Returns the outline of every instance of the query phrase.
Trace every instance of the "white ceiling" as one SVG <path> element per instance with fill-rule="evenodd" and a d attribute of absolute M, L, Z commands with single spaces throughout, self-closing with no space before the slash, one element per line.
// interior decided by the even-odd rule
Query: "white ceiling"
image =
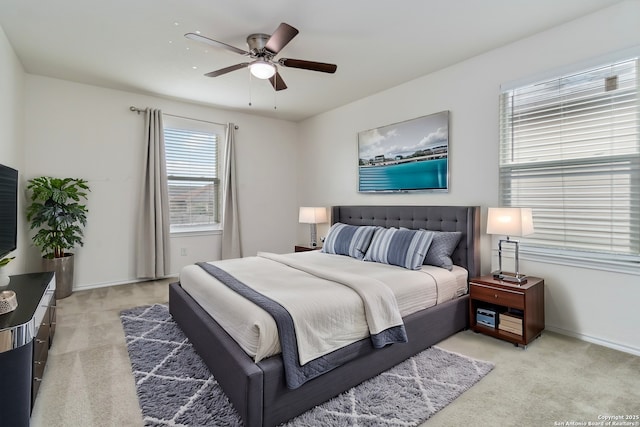
<path fill-rule="evenodd" d="M 262 2 L 243 0 L 0 0 L 0 24 L 27 73 L 135 92 L 171 97 L 223 108 L 243 110 L 251 113 L 297 121 L 337 107 L 443 68 L 455 63 L 619 2 L 621 0 L 408 0 L 398 1 L 368 0 L 274 0 Z M 250 78 L 246 68 L 215 78 L 204 77 L 204 73 L 245 61 L 243 56 L 185 39 L 183 33 L 199 31 L 203 35 L 243 49 L 247 35 L 259 32 L 271 34 L 282 21 L 301 31 L 277 56 L 338 64 L 334 75 L 304 70 L 280 67 L 280 73 L 289 88 L 276 93 L 268 82 Z"/>

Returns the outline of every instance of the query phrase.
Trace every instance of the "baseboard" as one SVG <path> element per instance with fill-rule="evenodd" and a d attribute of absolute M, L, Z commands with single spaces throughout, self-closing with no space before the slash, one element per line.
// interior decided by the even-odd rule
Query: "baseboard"
<path fill-rule="evenodd" d="M 130 284 L 145 282 L 149 281 L 153 281 L 153 279 L 130 279 L 130 280 L 114 282 L 106 282 L 90 284 L 86 284 L 73 287 L 73 292 L 78 291 L 87 290 L 100 288 Z M 170 275 L 163 279 L 158 280 L 171 279 L 176 279 L 180 276 L 176 275 Z"/>
<path fill-rule="evenodd" d="M 616 350 L 635 355 L 636 356 L 640 356 L 640 348 L 631 347 L 617 343 L 583 334 L 575 333 L 575 332 L 547 325 L 545 325 L 545 330 L 563 335 L 568 336 L 587 342 L 599 345 Z"/>

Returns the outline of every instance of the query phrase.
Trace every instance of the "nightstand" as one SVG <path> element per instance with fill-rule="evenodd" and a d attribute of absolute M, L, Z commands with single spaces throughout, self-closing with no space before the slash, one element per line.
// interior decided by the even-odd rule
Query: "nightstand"
<path fill-rule="evenodd" d="M 296 245 L 294 249 L 295 249 L 295 252 L 303 252 L 308 251 L 319 250 L 323 247 L 319 246 L 314 247 L 308 246 L 306 246 Z"/>
<path fill-rule="evenodd" d="M 469 306 L 470 329 L 474 331 L 511 342 L 516 346 L 521 345 L 525 347 L 534 339 L 540 336 L 545 326 L 544 303 L 544 279 L 529 276 L 527 282 L 519 286 L 515 284 L 493 278 L 493 275 L 471 278 L 469 286 L 470 301 Z"/>

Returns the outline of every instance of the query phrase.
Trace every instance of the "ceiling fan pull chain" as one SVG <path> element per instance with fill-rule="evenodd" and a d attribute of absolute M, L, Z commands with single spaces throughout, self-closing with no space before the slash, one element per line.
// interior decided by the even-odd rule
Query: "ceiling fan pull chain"
<path fill-rule="evenodd" d="M 252 106 L 252 75 L 250 71 L 249 74 L 249 82 L 250 80 L 249 89 L 249 106 Z"/>
<path fill-rule="evenodd" d="M 273 91 L 274 97 L 274 110 L 277 110 L 277 90 L 275 90 Z M 277 87 L 278 72 L 274 76 L 274 83 L 276 83 L 275 86 Z"/>

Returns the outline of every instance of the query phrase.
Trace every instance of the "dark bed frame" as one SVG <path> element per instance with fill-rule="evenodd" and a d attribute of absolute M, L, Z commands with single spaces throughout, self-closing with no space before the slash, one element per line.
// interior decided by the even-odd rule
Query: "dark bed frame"
<path fill-rule="evenodd" d="M 351 345 L 357 358 L 293 390 L 287 388 L 284 377 L 282 358 L 276 355 L 256 363 L 238 345 L 181 287 L 179 283 L 171 283 L 169 291 L 169 303 L 170 313 L 189 339 L 227 395 L 247 427 L 276 426 L 383 372 L 440 341 L 468 327 L 468 295 L 404 317 L 408 343 L 391 345 L 381 349 L 374 349 L 367 338 Z M 480 207 L 454 206 L 334 206 L 332 210 L 332 221 L 356 225 L 372 225 L 441 231 L 461 231 L 463 236 L 452 256 L 454 263 L 467 269 L 471 278 L 480 274 L 479 242 Z"/>

